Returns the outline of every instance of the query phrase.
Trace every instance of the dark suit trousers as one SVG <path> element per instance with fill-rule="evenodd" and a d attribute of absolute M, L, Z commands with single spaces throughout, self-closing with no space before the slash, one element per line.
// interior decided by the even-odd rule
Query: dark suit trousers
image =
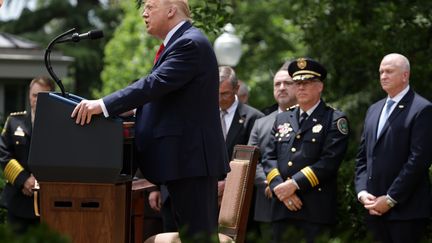
<path fill-rule="evenodd" d="M 210 236 L 217 233 L 218 221 L 217 185 L 218 177 L 193 177 L 167 182 L 166 184 L 176 216 L 176 219 L 182 241 L 185 239 L 188 240 L 195 239 L 206 240 L 210 240 Z"/>
<path fill-rule="evenodd" d="M 425 232 L 428 220 L 424 219 L 410 220 L 396 221 L 392 221 L 381 219 L 367 221 L 367 226 L 373 237 L 377 242 L 388 243 L 397 243 L 416 242 L 420 242 Z"/>

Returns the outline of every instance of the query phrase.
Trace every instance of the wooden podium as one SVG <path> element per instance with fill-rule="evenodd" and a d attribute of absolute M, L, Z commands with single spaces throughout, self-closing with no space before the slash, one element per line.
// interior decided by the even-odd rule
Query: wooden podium
<path fill-rule="evenodd" d="M 73 183 L 45 182 L 40 182 L 40 207 L 41 221 L 46 223 L 51 228 L 70 237 L 74 243 L 100 242 L 113 243 L 130 242 L 130 223 L 131 181 L 117 184 Z"/>
<path fill-rule="evenodd" d="M 40 185 L 40 210 L 41 220 L 53 229 L 70 237 L 74 243 L 100 242 L 109 243 L 129 243 L 130 239 L 132 168 L 131 164 L 134 159 L 132 142 L 133 138 L 133 123 L 124 124 L 122 119 L 116 118 L 105 118 L 101 116 L 95 116 L 90 124 L 83 126 L 77 125 L 70 117 L 72 111 L 81 98 L 73 95 L 68 95 L 64 97 L 57 93 L 39 93 L 29 156 L 29 166 L 32 172 L 38 180 Z"/>

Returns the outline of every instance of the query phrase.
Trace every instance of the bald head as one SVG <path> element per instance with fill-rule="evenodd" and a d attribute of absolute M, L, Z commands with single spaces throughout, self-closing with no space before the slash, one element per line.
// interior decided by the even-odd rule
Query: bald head
<path fill-rule="evenodd" d="M 380 76 L 380 82 L 383 89 L 391 98 L 397 95 L 409 85 L 410 65 L 408 60 L 405 56 L 396 53 L 392 53 L 387 55 L 382 59 L 379 70 Z"/>
<path fill-rule="evenodd" d="M 391 62 L 395 65 L 399 67 L 401 69 L 405 71 L 410 72 L 410 64 L 408 59 L 404 56 L 400 54 L 396 53 L 392 53 L 387 55 L 383 58 L 382 62 L 386 61 L 387 62 Z"/>

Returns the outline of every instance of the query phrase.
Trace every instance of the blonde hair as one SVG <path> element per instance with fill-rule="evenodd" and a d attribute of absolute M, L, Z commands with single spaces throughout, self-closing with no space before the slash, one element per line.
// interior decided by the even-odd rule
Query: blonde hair
<path fill-rule="evenodd" d="M 191 12 L 189 7 L 188 0 L 166 0 L 168 4 L 169 3 L 174 5 L 178 8 L 177 9 L 186 20 L 191 21 Z"/>

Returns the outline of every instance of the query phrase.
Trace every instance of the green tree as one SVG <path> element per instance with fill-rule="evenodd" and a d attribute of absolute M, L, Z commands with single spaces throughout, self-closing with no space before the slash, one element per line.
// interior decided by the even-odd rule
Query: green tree
<path fill-rule="evenodd" d="M 125 1 L 120 3 L 121 8 L 124 13 L 124 16 L 120 24 L 116 29 L 113 37 L 106 46 L 105 50 L 104 67 L 101 76 L 104 84 L 99 88 L 93 89 L 93 95 L 96 97 L 101 97 L 126 86 L 133 81 L 148 74 L 153 66 L 153 62 L 154 56 L 162 41 L 151 36 L 146 32 L 146 28 L 142 16 L 141 0 L 135 4 L 131 1 Z M 198 0 L 194 1 L 190 1 L 194 21 L 194 25 L 200 27 L 215 36 L 229 14 L 228 5 L 219 0 L 201 1 Z"/>
<path fill-rule="evenodd" d="M 83 41 L 78 44 L 70 43 L 56 46 L 55 49 L 61 50 L 65 54 L 75 58 L 75 62 L 71 70 L 72 77 L 76 82 L 76 86 L 72 87 L 74 92 L 85 97 L 89 96 L 90 87 L 98 87 L 100 84 L 100 73 L 103 67 L 103 51 L 105 44 L 110 38 L 122 15 L 115 1 L 83 0 L 70 1 L 64 0 L 49 0 L 45 1 L 38 1 L 37 8 L 33 11 L 25 8 L 18 19 L 0 22 L 0 31 L 6 32 L 22 36 L 41 44 L 44 48 L 56 36 L 72 28 L 76 28 L 78 32 L 85 32 L 91 29 L 103 29 L 105 38 L 95 41 Z"/>
<path fill-rule="evenodd" d="M 231 4 L 234 13 L 230 20 L 235 26 L 243 44 L 243 55 L 237 67 L 235 68 L 239 78 L 246 82 L 251 87 L 250 103 L 257 108 L 263 108 L 275 103 L 273 96 L 273 77 L 276 72 L 285 61 L 304 55 L 307 49 L 302 39 L 303 35 L 303 31 L 292 22 L 291 17 L 293 13 L 290 1 L 278 0 L 270 0 L 266 1 L 256 0 L 241 1 L 237 0 L 232 0 Z"/>

